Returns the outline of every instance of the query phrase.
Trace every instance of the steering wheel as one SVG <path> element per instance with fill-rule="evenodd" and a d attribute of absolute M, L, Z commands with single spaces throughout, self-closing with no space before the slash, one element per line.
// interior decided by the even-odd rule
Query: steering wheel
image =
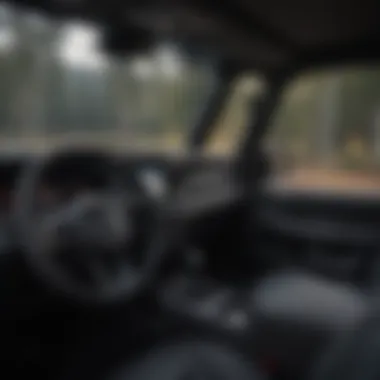
<path fill-rule="evenodd" d="M 116 168 L 116 163 L 106 155 L 91 152 L 87 157 L 94 157 L 92 165 L 98 165 L 105 178 L 104 188 L 77 195 L 60 206 L 49 210 L 39 210 L 36 204 L 39 186 L 47 169 L 74 152 L 62 151 L 41 158 L 27 165 L 15 190 L 14 213 L 15 231 L 20 242 L 27 262 L 38 277 L 60 293 L 76 300 L 95 302 L 106 302 L 129 299 L 139 293 L 154 277 L 160 264 L 162 255 L 166 250 L 167 239 L 166 226 L 161 217 L 152 227 L 151 235 L 146 238 L 147 244 L 140 253 L 143 263 L 135 264 L 128 253 L 133 235 L 133 223 L 132 210 L 137 200 L 144 198 L 143 190 L 120 183 Z"/>

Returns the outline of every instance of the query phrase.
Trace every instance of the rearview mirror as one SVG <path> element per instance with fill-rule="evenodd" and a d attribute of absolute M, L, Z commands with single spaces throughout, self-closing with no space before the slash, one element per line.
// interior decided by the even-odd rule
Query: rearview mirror
<path fill-rule="evenodd" d="M 154 43 L 154 39 L 152 34 L 140 28 L 128 26 L 116 29 L 110 29 L 105 32 L 103 39 L 103 48 L 110 54 L 118 57 L 127 55 L 140 53 L 150 49 Z"/>

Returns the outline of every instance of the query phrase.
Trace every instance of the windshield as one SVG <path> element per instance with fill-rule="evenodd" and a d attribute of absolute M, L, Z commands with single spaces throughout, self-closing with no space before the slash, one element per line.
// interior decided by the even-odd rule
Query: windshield
<path fill-rule="evenodd" d="M 0 11 L 0 142 L 0 149 L 41 149 L 58 145 L 74 143 L 108 146 L 112 148 L 124 147 L 152 150 L 181 151 L 188 131 L 211 92 L 215 81 L 213 70 L 207 63 L 187 61 L 172 45 L 161 44 L 143 55 L 119 60 L 108 58 L 99 48 L 101 31 L 92 25 L 49 21 L 35 14 L 2 7 Z"/>

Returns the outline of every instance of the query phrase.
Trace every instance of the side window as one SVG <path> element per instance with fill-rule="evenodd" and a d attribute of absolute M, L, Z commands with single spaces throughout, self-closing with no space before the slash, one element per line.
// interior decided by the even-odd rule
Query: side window
<path fill-rule="evenodd" d="M 380 189 L 380 69 L 368 68 L 357 68 L 309 74 L 298 79 L 285 91 L 281 104 L 274 117 L 271 130 L 266 141 L 266 147 L 275 173 L 287 186 L 296 187 L 348 190 Z"/>

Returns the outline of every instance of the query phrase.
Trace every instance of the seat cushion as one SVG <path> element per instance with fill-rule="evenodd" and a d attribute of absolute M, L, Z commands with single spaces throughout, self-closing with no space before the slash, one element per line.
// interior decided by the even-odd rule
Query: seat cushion
<path fill-rule="evenodd" d="M 376 380 L 380 378 L 380 363 L 379 359 L 380 345 L 380 321 L 378 311 L 376 311 L 376 316 L 370 318 L 358 328 L 352 331 L 346 333 L 336 339 L 321 356 L 320 360 L 317 360 L 309 379 L 314 380 Z"/>
<path fill-rule="evenodd" d="M 252 306 L 255 319 L 253 333 L 253 340 L 261 353 L 275 358 L 291 368 L 299 370 L 301 366 L 309 365 L 317 351 L 324 347 L 335 335 L 343 331 L 350 331 L 360 324 L 368 314 L 369 304 L 365 295 L 356 288 L 331 281 L 306 272 L 294 271 L 288 271 L 271 275 L 261 281 L 255 289 L 252 296 Z"/>

